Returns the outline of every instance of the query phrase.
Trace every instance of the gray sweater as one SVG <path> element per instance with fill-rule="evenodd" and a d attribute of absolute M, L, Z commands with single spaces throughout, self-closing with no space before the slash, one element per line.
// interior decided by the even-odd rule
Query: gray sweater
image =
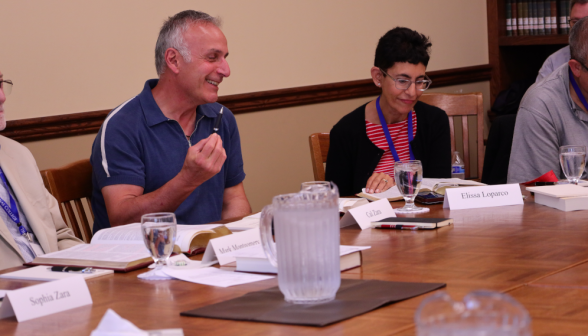
<path fill-rule="evenodd" d="M 570 95 L 568 67 L 567 63 L 558 68 L 546 78 L 530 87 L 523 98 L 518 111 L 509 165 L 508 178 L 508 183 L 520 183 L 532 180 L 552 170 L 561 179 L 565 179 L 559 161 L 559 147 L 566 145 L 583 145 L 588 146 L 588 115 L 572 99 Z M 587 177 L 584 171 L 583 178 Z"/>

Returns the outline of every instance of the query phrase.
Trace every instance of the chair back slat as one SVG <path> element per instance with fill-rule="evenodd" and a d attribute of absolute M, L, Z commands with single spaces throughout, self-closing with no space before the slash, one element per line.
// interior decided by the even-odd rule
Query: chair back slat
<path fill-rule="evenodd" d="M 81 226 L 83 233 L 85 237 L 92 237 L 92 235 L 89 228 L 89 224 L 83 204 L 81 199 L 77 199 L 73 200 L 76 207 L 76 210 L 82 225 Z"/>
<path fill-rule="evenodd" d="M 313 168 L 313 172 L 315 181 L 325 181 L 325 172 L 324 163 L 326 162 L 327 158 L 330 141 L 329 133 L 315 133 L 310 135 L 309 139 L 309 143 L 311 154 L 311 159 Z"/>
<path fill-rule="evenodd" d="M 471 176 L 470 171 L 470 159 L 466 160 L 465 157 L 470 158 L 469 143 L 468 117 L 466 116 L 461 116 L 462 124 L 462 131 L 464 160 L 465 172 L 465 176 Z"/>
<path fill-rule="evenodd" d="M 67 217 L 69 220 L 70 226 L 75 236 L 81 239 L 83 239 L 79 226 L 76 219 L 75 214 L 70 202 L 66 202 L 62 204 L 65 206 Z M 63 219 L 65 220 L 67 224 L 67 220 Z"/>
<path fill-rule="evenodd" d="M 476 178 L 481 179 L 483 167 L 484 153 L 483 130 L 483 99 L 481 93 L 477 92 L 475 93 L 458 94 L 436 93 L 424 93 L 419 100 L 423 102 L 443 109 L 448 115 L 450 124 L 451 142 L 452 153 L 456 151 L 456 136 L 456 132 L 453 117 L 461 117 L 462 139 L 462 152 L 466 173 L 465 171 L 466 178 Z M 477 175 L 470 170 L 471 165 L 470 156 L 468 120 L 468 116 L 476 116 L 477 120 L 476 139 L 477 165 Z"/>
<path fill-rule="evenodd" d="M 88 159 L 72 163 L 60 168 L 51 169 L 40 171 L 46 188 L 56 199 L 60 205 L 61 214 L 65 222 L 70 225 L 75 236 L 89 243 L 92 237 L 92 233 L 86 212 L 83 205 L 82 200 L 86 199 L 89 203 L 92 191 L 92 167 Z M 75 207 L 75 211 L 70 202 L 74 201 Z M 95 218 L 90 208 L 90 215 Z"/>

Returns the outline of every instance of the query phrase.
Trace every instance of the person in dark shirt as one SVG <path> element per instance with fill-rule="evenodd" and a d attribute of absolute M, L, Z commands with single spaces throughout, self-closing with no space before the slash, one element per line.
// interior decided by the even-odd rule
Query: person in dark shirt
<path fill-rule="evenodd" d="M 371 74 L 374 84 L 382 90 L 380 96 L 343 117 L 330 131 L 330 144 L 326 167 L 326 179 L 337 184 L 341 197 L 360 193 L 362 188 L 371 193 L 385 191 L 394 185 L 394 161 L 420 160 L 423 167 L 423 176 L 433 178 L 451 178 L 451 147 L 449 119 L 443 110 L 418 101 L 423 92 L 430 87 L 431 81 L 425 73 L 430 57 L 429 53 L 432 45 L 427 37 L 408 28 L 398 27 L 389 31 L 379 39 Z M 390 136 L 391 144 L 386 138 L 382 124 L 386 125 Z"/>

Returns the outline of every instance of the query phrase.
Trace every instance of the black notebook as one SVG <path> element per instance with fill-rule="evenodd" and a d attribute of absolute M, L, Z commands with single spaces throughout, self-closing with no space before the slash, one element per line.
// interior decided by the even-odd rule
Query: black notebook
<path fill-rule="evenodd" d="M 433 229 L 441 227 L 447 226 L 453 223 L 453 219 L 449 218 L 409 218 L 389 217 L 375 222 L 371 222 L 372 228 L 389 229 Z"/>

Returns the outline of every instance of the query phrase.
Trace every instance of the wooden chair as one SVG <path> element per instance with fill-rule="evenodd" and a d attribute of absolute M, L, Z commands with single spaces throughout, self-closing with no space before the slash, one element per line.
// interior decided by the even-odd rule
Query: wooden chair
<path fill-rule="evenodd" d="M 475 93 L 458 94 L 438 93 L 425 93 L 421 96 L 420 101 L 443 109 L 449 117 L 451 137 L 451 146 L 452 154 L 456 149 L 454 121 L 454 117 L 460 117 L 462 126 L 463 151 L 462 151 L 465 168 L 465 174 L 466 178 L 474 178 L 481 179 L 483 167 L 484 155 L 483 128 L 483 102 L 482 93 Z M 477 175 L 472 176 L 470 169 L 470 156 L 469 137 L 468 116 L 477 116 L 477 128 L 476 132 L 477 150 Z"/>
<path fill-rule="evenodd" d="M 465 174 L 466 178 L 471 178 L 476 177 L 480 179 L 482 175 L 484 155 L 483 130 L 483 101 L 481 93 L 452 94 L 442 93 L 425 93 L 421 96 L 420 101 L 443 109 L 449 117 L 451 138 L 451 149 L 453 153 L 456 149 L 454 117 L 460 117 L 462 125 L 462 137 L 463 149 L 462 153 L 465 167 Z M 330 141 L 329 137 L 329 133 L 315 133 L 310 135 L 309 140 L 314 177 L 318 181 L 323 181 L 325 177 L 324 163 L 326 162 Z M 470 154 L 469 137 L 468 116 L 477 116 L 477 127 L 476 134 L 477 146 L 477 176 L 472 176 L 470 169 Z"/>
<path fill-rule="evenodd" d="M 57 200 L 60 205 L 61 214 L 65 222 L 69 224 L 73 231 L 75 236 L 89 243 L 92 237 L 92 234 L 82 201 L 85 197 L 90 210 L 90 215 L 94 218 L 91 208 L 89 204 L 92 191 L 92 167 L 88 158 L 70 164 L 60 168 L 50 169 L 41 171 L 45 186 L 48 190 Z M 75 212 L 72 206 L 72 200 L 75 206 Z M 67 217 L 63 209 L 65 206 Z"/>
<path fill-rule="evenodd" d="M 315 181 L 325 181 L 325 170 L 324 163 L 326 163 L 328 151 L 330 143 L 329 133 L 315 133 L 310 135 L 309 140 L 314 177 Z"/>

